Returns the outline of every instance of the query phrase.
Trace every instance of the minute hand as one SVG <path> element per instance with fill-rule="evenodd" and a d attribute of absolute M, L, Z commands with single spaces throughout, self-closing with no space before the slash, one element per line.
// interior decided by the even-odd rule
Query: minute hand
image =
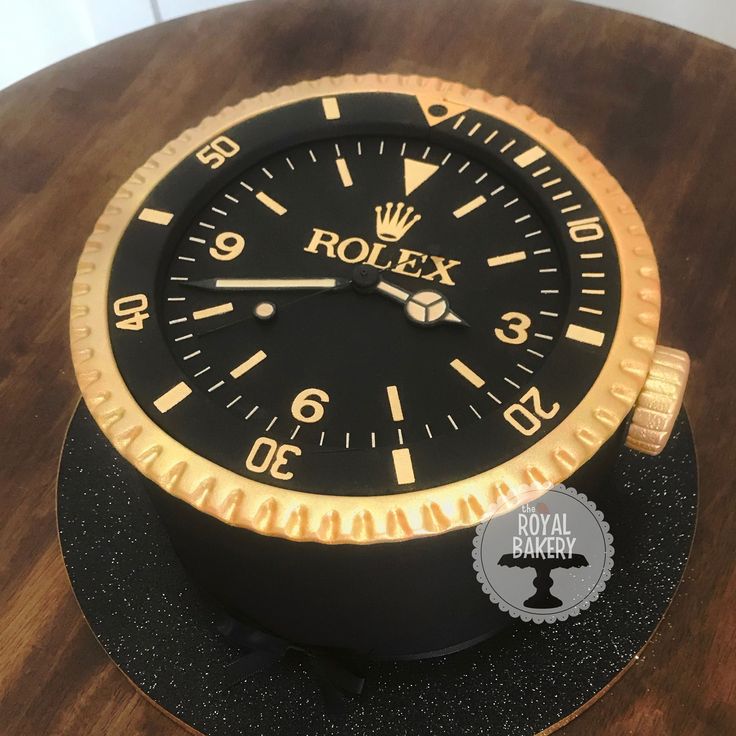
<path fill-rule="evenodd" d="M 215 291 L 244 291 L 267 290 L 279 291 L 328 289 L 346 287 L 350 284 L 350 280 L 342 278 L 298 278 L 215 278 L 186 282 L 186 286 Z"/>

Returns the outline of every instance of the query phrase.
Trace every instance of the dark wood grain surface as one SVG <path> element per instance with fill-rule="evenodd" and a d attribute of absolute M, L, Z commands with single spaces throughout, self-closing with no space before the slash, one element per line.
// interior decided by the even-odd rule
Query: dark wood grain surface
<path fill-rule="evenodd" d="M 699 450 L 702 496 L 697 534 L 688 571 L 663 625 L 643 656 L 607 695 L 563 730 L 566 735 L 702 736 L 736 734 L 736 485 L 732 479 L 736 449 L 736 51 L 690 34 L 627 15 L 560 0 L 257 0 L 147 29 L 66 60 L 0 93 L 0 732 L 9 736 L 179 734 L 182 730 L 144 700 L 108 659 L 85 624 L 66 579 L 56 536 L 54 498 L 57 459 L 67 422 L 78 396 L 67 347 L 67 312 L 71 280 L 80 248 L 106 201 L 137 165 L 185 128 L 223 106 L 281 84 L 343 72 L 390 71 L 436 75 L 512 96 L 565 127 L 607 164 L 640 209 L 658 253 L 664 290 L 662 342 L 689 350 L 694 362 L 687 403 Z"/>

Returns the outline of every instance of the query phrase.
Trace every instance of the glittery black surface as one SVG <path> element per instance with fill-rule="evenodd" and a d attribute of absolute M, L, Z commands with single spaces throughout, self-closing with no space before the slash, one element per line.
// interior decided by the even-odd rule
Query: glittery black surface
<path fill-rule="evenodd" d="M 84 407 L 79 407 L 71 424 L 62 457 L 58 494 L 60 535 L 64 556 L 76 596 L 94 632 L 116 664 L 155 702 L 206 736 L 279 736 L 358 734 L 405 736 L 423 734 L 525 736 L 537 733 L 572 713 L 607 685 L 647 642 L 672 596 L 686 562 L 695 523 L 697 496 L 697 471 L 692 437 L 684 410 L 666 452 L 654 459 L 624 450 L 618 459 L 617 482 L 628 507 L 599 505 L 611 526 L 616 551 L 614 573 L 599 601 L 577 618 L 549 625 L 518 623 L 500 636 L 465 652 L 433 660 L 373 664 L 363 695 L 350 701 L 347 715 L 332 719 L 324 715 L 319 689 L 309 673 L 309 666 L 296 655 L 224 692 L 217 685 L 223 670 L 239 653 L 210 628 L 214 615 L 190 584 L 132 470 L 105 441 Z"/>

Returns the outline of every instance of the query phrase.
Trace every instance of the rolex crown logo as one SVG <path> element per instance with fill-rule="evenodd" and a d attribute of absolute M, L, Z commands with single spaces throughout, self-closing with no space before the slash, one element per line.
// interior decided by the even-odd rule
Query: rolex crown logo
<path fill-rule="evenodd" d="M 421 219 L 421 215 L 415 214 L 413 206 L 407 206 L 402 202 L 397 203 L 394 208 L 394 203 L 388 202 L 383 206 L 376 206 L 376 232 L 379 239 L 386 242 L 395 242 L 401 239 L 413 225 Z"/>

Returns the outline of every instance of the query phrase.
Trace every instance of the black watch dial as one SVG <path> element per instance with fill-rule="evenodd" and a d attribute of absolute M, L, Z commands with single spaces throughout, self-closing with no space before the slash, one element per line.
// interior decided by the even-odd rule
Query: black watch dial
<path fill-rule="evenodd" d="M 432 487 L 478 474 L 515 456 L 545 435 L 575 408 L 600 372 L 615 332 L 620 290 L 616 249 L 603 216 L 585 189 L 559 161 L 519 130 L 472 110 L 432 126 L 414 96 L 356 93 L 292 104 L 238 124 L 178 165 L 151 194 L 121 241 L 109 284 L 110 330 L 116 359 L 131 392 L 156 423 L 186 446 L 245 477 L 308 492 L 345 495 L 383 495 Z"/>

